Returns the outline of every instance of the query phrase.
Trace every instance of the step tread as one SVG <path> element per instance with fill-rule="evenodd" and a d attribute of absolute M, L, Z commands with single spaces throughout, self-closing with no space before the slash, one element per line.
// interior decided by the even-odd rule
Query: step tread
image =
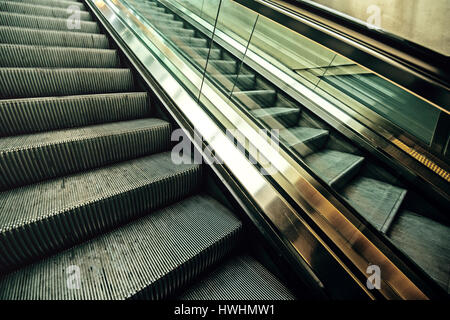
<path fill-rule="evenodd" d="M 130 69 L 120 68 L 0 68 L 0 98 L 4 99 L 9 98 L 20 98 L 46 96 L 55 96 L 85 94 L 123 92 L 132 90 L 134 85 L 132 75 Z"/>
<path fill-rule="evenodd" d="M 5 299 L 117 299 L 138 298 L 159 299 L 167 297 L 178 287 L 191 280 L 201 272 L 210 264 L 215 262 L 227 253 L 236 244 L 241 228 L 241 223 L 231 212 L 209 196 L 198 195 L 162 209 L 95 239 L 11 274 L 0 281 L 0 298 Z M 67 278 L 66 269 L 70 266 L 78 266 L 82 275 L 80 288 L 76 290 L 67 289 Z M 25 281 L 27 286 L 18 286 Z M 45 290 L 41 287 L 45 282 Z"/>
<path fill-rule="evenodd" d="M 22 187 L 6 191 L 0 192 L 1 205 L 0 224 L 0 230 L 4 231 L 25 224 L 42 219 L 48 216 L 57 214 L 61 211 L 80 206 L 92 201 L 100 200 L 113 194 L 118 194 L 137 187 L 151 183 L 168 175 L 172 175 L 183 171 L 197 169 L 198 165 L 176 165 L 172 163 L 170 152 L 162 152 L 154 155 L 136 159 L 101 168 Z"/>
<path fill-rule="evenodd" d="M 5 25 L 12 27 L 12 26 L 28 28 L 32 28 L 48 30 L 53 30 L 75 32 L 96 33 L 100 33 L 100 29 L 98 25 L 95 21 L 79 21 L 79 25 L 73 27 L 72 29 L 68 27 L 68 18 L 58 18 L 43 16 L 37 16 L 33 15 L 16 13 L 0 11 L 0 24 Z"/>
<path fill-rule="evenodd" d="M 201 166 L 194 164 L 173 164 L 170 151 L 152 155 L 63 177 L 0 192 L 0 245 L 2 252 L 0 259 L 0 272 L 14 269 L 26 263 L 33 261 L 97 235 L 141 215 L 146 211 L 160 207 L 181 199 L 197 191 L 202 177 Z"/>
<path fill-rule="evenodd" d="M 3 11 L 19 13 L 31 15 L 42 16 L 47 16 L 57 18 L 66 18 L 74 14 L 66 9 L 68 8 L 59 8 L 43 4 L 37 4 L 22 2 L 8 1 L 0 0 L 0 10 Z M 79 15 L 81 20 L 88 21 L 92 21 L 92 18 L 88 12 L 84 11 L 79 11 Z"/>
<path fill-rule="evenodd" d="M 76 6 L 80 8 L 80 10 L 87 10 L 82 2 L 65 0 L 10 0 L 18 3 L 22 3 L 33 4 L 50 6 L 54 7 L 58 7 L 66 9 L 70 6 L 72 5 Z"/>
<path fill-rule="evenodd" d="M 170 146 L 170 137 L 171 125 L 163 120 L 151 118 L 116 122 L 63 130 L 0 138 L 0 166 L 2 170 L 0 174 L 0 190 L 5 190 L 20 186 L 74 173 L 112 163 L 167 150 Z"/>
<path fill-rule="evenodd" d="M 36 45 L 43 46 L 79 47 L 77 48 L 108 48 L 109 46 L 108 38 L 103 34 L 62 31 L 54 30 L 47 30 L 27 28 L 4 26 L 0 26 L 0 43 Z"/>
<path fill-rule="evenodd" d="M 116 50 L 112 49 L 83 48 L 42 46 L 18 44 L 0 44 L 0 67 L 23 67 L 27 68 L 31 67 L 38 68 L 42 67 L 45 68 L 51 67 L 60 68 L 112 68 L 118 66 L 119 62 Z"/>
<path fill-rule="evenodd" d="M 58 144 L 70 141 L 91 139 L 103 136 L 118 135 L 136 131 L 170 127 L 170 124 L 166 121 L 156 118 L 147 118 L 145 119 L 140 119 L 101 124 L 78 128 L 74 128 L 56 131 L 44 132 L 32 134 L 7 137 L 0 138 L 0 153 L 5 153 L 11 151 L 31 148 L 35 149 L 41 146 L 53 144 Z"/>
<path fill-rule="evenodd" d="M 305 158 L 306 163 L 328 184 L 334 187 L 340 188 L 346 182 L 352 178 L 362 164 L 365 158 L 348 153 L 332 150 L 324 150 L 319 152 L 311 154 Z"/>
<path fill-rule="evenodd" d="M 0 100 L 0 121 L 4 124 L 0 128 L 0 137 L 7 136 L 24 134 L 68 128 L 85 126 L 115 121 L 128 120 L 147 117 L 149 115 L 151 108 L 148 97 L 147 92 L 126 92 L 124 93 L 117 93 L 52 97 L 47 97 L 16 99 Z"/>
<path fill-rule="evenodd" d="M 321 129 L 308 127 L 296 127 L 294 128 L 287 128 L 280 130 L 279 134 L 281 138 L 289 147 L 293 147 L 299 143 L 307 143 L 307 142 L 325 137 L 329 134 L 328 130 Z"/>
<path fill-rule="evenodd" d="M 233 257 L 225 263 L 214 270 L 201 281 L 194 285 L 179 296 L 178 299 L 183 300 L 292 300 L 295 298 L 289 290 L 272 274 L 262 265 L 252 257 L 246 255 Z"/>
<path fill-rule="evenodd" d="M 389 228 L 406 195 L 407 190 L 403 189 L 381 181 L 364 177 L 360 177 L 351 182 L 342 190 L 342 194 L 359 213 L 362 214 L 365 219 L 379 230 L 385 233 Z"/>
<path fill-rule="evenodd" d="M 263 108 L 252 110 L 251 111 L 251 112 L 254 116 L 258 118 L 266 116 L 279 116 L 285 114 L 296 114 L 300 112 L 300 110 L 296 108 L 275 107 L 271 108 Z"/>
<path fill-rule="evenodd" d="M 404 210 L 398 214 L 388 233 L 389 237 L 394 244 L 403 251 L 450 294 L 450 228 L 440 223 L 410 211 Z"/>

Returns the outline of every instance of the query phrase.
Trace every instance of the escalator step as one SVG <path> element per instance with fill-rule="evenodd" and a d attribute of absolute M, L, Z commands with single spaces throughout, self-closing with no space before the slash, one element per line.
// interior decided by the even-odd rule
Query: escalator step
<path fill-rule="evenodd" d="M 224 75 L 216 74 L 211 76 L 217 81 L 226 89 L 231 91 L 234 86 L 234 90 L 250 90 L 254 89 L 255 85 L 256 77 L 255 75 L 247 74 L 239 74 L 239 76 L 235 75 L 237 74 L 232 75 Z M 233 85 L 236 81 L 236 86 Z"/>
<path fill-rule="evenodd" d="M 275 90 L 255 90 L 251 91 L 233 91 L 233 97 L 242 103 L 246 108 L 251 110 L 260 108 L 273 106 L 276 100 L 277 94 Z"/>
<path fill-rule="evenodd" d="M 104 68 L 96 69 L 80 69 L 76 68 L 72 69 L 68 68 L 61 69 L 17 68 L 0 68 L 0 99 L 33 97 L 54 96 L 85 94 L 123 92 L 132 90 L 134 85 L 131 71 L 128 69 L 108 69 Z"/>
<path fill-rule="evenodd" d="M 335 188 L 340 189 L 357 174 L 365 158 L 353 154 L 332 150 L 325 150 L 323 151 L 312 154 L 305 158 L 305 161 L 326 183 Z"/>
<path fill-rule="evenodd" d="M 110 68 L 118 66 L 119 62 L 116 50 L 104 49 L 67 48 L 61 47 L 51 47 L 22 45 L 0 44 L 0 67 L 58 67 L 62 68 L 66 67 L 73 68 Z"/>
<path fill-rule="evenodd" d="M 175 41 L 179 46 L 185 46 L 198 47 L 205 48 L 209 45 L 208 44 L 207 40 L 202 38 L 190 37 L 177 36 L 171 35 L 170 39 Z M 204 63 L 201 65 L 205 65 L 206 61 L 201 62 Z"/>
<path fill-rule="evenodd" d="M 406 210 L 399 213 L 398 216 L 388 232 L 389 237 L 395 245 L 405 253 L 438 283 L 450 295 L 450 228 L 447 226 L 415 213 Z"/>
<path fill-rule="evenodd" d="M 41 16 L 46 16 L 56 18 L 67 18 L 71 16 L 73 12 L 67 10 L 67 8 L 56 8 L 52 6 L 40 5 L 30 3 L 20 2 L 9 1 L 0 1 L 0 11 L 30 15 Z M 87 21 L 92 21 L 92 18 L 88 12 L 84 11 L 80 11 L 78 12 L 80 20 Z"/>
<path fill-rule="evenodd" d="M 7 191 L 0 193 L 0 246 L 2 254 L 0 258 L 0 272 L 12 269 L 72 245 L 131 220 L 150 210 L 178 201 L 197 190 L 202 176 L 200 165 L 175 165 L 171 160 L 170 151 L 106 167 Z M 193 222 L 200 224 L 202 219 L 208 219 L 204 212 L 194 212 L 205 217 Z M 32 285 L 24 287 L 20 286 L 19 290 L 32 290 Z M 166 259 L 168 255 L 162 254 L 160 259 Z M 6 291 L 0 288 L 0 295 Z M 178 253 L 179 248 L 174 248 Z"/>
<path fill-rule="evenodd" d="M 103 48 L 101 49 L 109 48 L 108 38 L 102 34 L 92 34 L 76 32 L 43 30 L 24 28 L 0 26 L 0 43 L 32 45 L 53 46 L 88 48 Z"/>
<path fill-rule="evenodd" d="M 252 115 L 266 124 L 269 128 L 276 129 L 283 129 L 289 127 L 296 126 L 300 118 L 301 110 L 296 108 L 275 108 L 263 108 L 251 110 Z"/>
<path fill-rule="evenodd" d="M 292 128 L 281 129 L 279 133 L 281 139 L 288 147 L 292 148 L 304 157 L 323 148 L 328 138 L 329 132 L 326 130 L 314 128 L 304 127 L 298 127 Z"/>
<path fill-rule="evenodd" d="M 221 51 L 220 49 L 216 49 L 202 48 L 193 48 L 185 46 L 181 46 L 180 49 L 185 52 L 189 54 L 190 50 L 193 50 L 198 57 L 205 58 L 207 58 L 209 53 L 209 58 L 212 59 L 220 59 L 221 57 Z M 195 56 L 190 54 L 192 56 L 195 58 Z"/>
<path fill-rule="evenodd" d="M 153 11 L 148 8 L 142 8 L 141 6 L 141 8 L 139 11 L 144 15 L 149 17 L 151 22 L 152 17 L 153 18 L 157 18 L 157 19 L 161 18 L 169 20 L 174 20 L 175 16 L 173 14 L 157 11 Z"/>
<path fill-rule="evenodd" d="M 388 230 L 408 191 L 384 182 L 364 177 L 359 178 L 354 180 L 342 190 L 342 194 L 363 217 L 380 231 L 384 233 Z"/>
<path fill-rule="evenodd" d="M 162 299 L 171 295 L 178 287 L 182 286 L 196 277 L 209 266 L 218 261 L 236 245 L 241 233 L 241 223 L 223 206 L 208 196 L 198 195 L 152 213 L 123 227 L 11 274 L 0 281 L 0 299 L 113 299 Z M 68 288 L 67 268 L 72 266 L 79 267 L 80 283 L 78 291 Z M 76 286 L 78 282 L 68 282 Z"/>
<path fill-rule="evenodd" d="M 59 18 L 44 17 L 29 15 L 5 12 L 0 12 L 0 25 L 4 25 L 14 27 L 30 28 L 51 30 L 70 31 L 86 33 L 99 33 L 100 30 L 96 22 L 90 21 L 79 21 L 79 25 L 72 28 L 72 26 L 69 19 Z"/>
<path fill-rule="evenodd" d="M 89 169 L 119 161 L 123 161 L 152 153 L 166 151 L 170 146 L 170 137 L 171 127 L 169 123 L 163 120 L 151 118 L 103 124 L 65 130 L 45 132 L 27 135 L 0 138 L 0 177 L 0 190 L 3 190 Z"/>
<path fill-rule="evenodd" d="M 86 8 L 82 2 L 73 1 L 61 0 L 9 0 L 15 2 L 22 3 L 40 5 L 52 7 L 54 7 L 66 9 L 70 7 L 71 6 L 75 6 L 79 8 L 81 10 L 85 12 Z"/>
<path fill-rule="evenodd" d="M 150 111 L 148 96 L 146 92 L 136 92 L 134 93 L 120 93 L 89 95 L 20 99 L 0 100 L 0 120 L 2 124 L 0 127 L 0 137 L 46 131 L 85 126 L 116 121 L 143 118 L 149 115 Z"/>
<path fill-rule="evenodd" d="M 155 16 L 151 14 L 140 12 L 145 17 L 151 22 L 157 26 L 164 25 L 177 28 L 183 28 L 184 24 L 182 21 L 174 20 L 158 16 Z"/>
<path fill-rule="evenodd" d="M 195 30 L 191 29 L 182 28 L 178 28 L 172 27 L 168 25 L 160 25 L 160 29 L 164 34 L 169 35 L 173 35 L 177 37 L 194 37 L 195 35 Z"/>
<path fill-rule="evenodd" d="M 263 266 L 253 258 L 249 256 L 235 256 L 224 264 L 218 267 L 202 281 L 194 285 L 178 297 L 181 300 L 293 300 L 294 297 L 290 291 Z"/>
<path fill-rule="evenodd" d="M 209 60 L 208 61 L 207 68 L 207 72 L 210 74 L 236 74 L 237 72 L 237 63 L 236 61 L 226 60 L 215 60 L 211 59 Z M 197 60 L 197 62 L 202 66 L 206 66 L 206 61 L 203 59 Z"/>

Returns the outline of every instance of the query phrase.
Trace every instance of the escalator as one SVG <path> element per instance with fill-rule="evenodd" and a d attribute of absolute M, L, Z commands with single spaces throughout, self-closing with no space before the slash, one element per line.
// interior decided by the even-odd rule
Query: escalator
<path fill-rule="evenodd" d="M 132 70 L 125 64 L 118 51 L 82 2 L 55 0 L 35 0 L 5 1 L 0 2 L 0 249 L 0 299 L 294 299 L 294 293 L 252 252 L 247 225 L 232 206 L 215 197 L 206 181 L 211 173 L 199 164 L 175 165 L 171 160 L 171 134 L 175 124 L 156 116 L 156 108 L 149 92 L 142 91 Z M 79 8 L 81 22 L 78 29 L 68 30 L 69 6 Z M 164 8 L 150 5 L 148 10 L 160 16 L 172 17 Z"/>
<path fill-rule="evenodd" d="M 448 293 L 449 292 L 450 238 L 449 222 L 442 207 L 437 206 L 421 194 L 420 190 L 403 181 L 401 176 L 360 148 L 306 108 L 292 99 L 273 83 L 270 82 L 233 54 L 225 49 L 178 14 L 158 1 L 129 0 L 128 2 L 140 15 L 146 19 L 180 50 L 180 52 L 200 70 L 206 67 L 205 75 L 219 86 L 246 113 L 260 123 L 261 127 L 272 129 L 279 129 L 280 139 L 284 144 L 296 153 L 299 157 L 320 179 L 331 187 L 375 229 L 386 236 L 387 240 L 409 257 Z M 415 130 L 427 134 L 425 130 L 419 128 Z M 330 77 L 326 81 L 337 81 Z M 399 114 L 404 111 L 396 110 Z"/>

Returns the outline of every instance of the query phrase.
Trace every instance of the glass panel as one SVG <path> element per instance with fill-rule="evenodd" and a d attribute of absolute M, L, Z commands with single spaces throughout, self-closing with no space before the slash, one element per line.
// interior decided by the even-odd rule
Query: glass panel
<path fill-rule="evenodd" d="M 266 18 L 261 17 L 255 30 L 249 49 L 261 55 L 270 63 L 285 69 L 293 77 L 303 84 L 314 90 L 333 102 L 337 100 L 365 117 L 374 112 L 386 120 L 416 137 L 425 143 L 430 145 L 439 116 L 439 109 L 387 80 L 358 65 L 345 57 L 341 56 L 301 35 L 290 30 Z"/>
<path fill-rule="evenodd" d="M 448 260 L 443 253 L 448 246 L 450 233 L 447 225 L 435 218 L 445 216 L 438 205 L 428 200 L 413 186 L 402 180 L 398 173 L 372 157 L 307 107 L 287 94 L 283 81 L 289 78 L 289 88 L 306 87 L 344 112 L 350 109 L 370 120 L 383 121 L 401 128 L 427 143 L 431 141 L 439 116 L 439 110 L 400 87 L 320 45 L 228 0 L 208 1 L 188 1 L 166 0 L 156 1 L 128 0 L 146 21 L 158 29 L 163 39 L 180 54 L 174 57 L 167 57 L 164 51 L 159 58 L 169 66 L 173 58 L 183 58 L 202 82 L 196 84 L 194 92 L 204 107 L 214 103 L 202 95 L 202 87 L 205 81 L 216 85 L 214 91 L 230 98 L 233 103 L 233 109 L 249 116 L 237 120 L 271 130 L 282 144 L 306 170 L 329 187 L 342 201 L 359 213 L 359 218 L 386 236 L 445 288 L 449 273 L 438 266 L 448 266 Z M 175 72 L 183 84 L 191 82 L 185 70 L 177 70 L 172 67 L 170 72 Z M 267 78 L 255 70 L 255 56 L 258 60 L 258 67 L 273 71 L 265 73 Z"/>
<path fill-rule="evenodd" d="M 239 99 L 246 110 L 265 128 L 278 129 L 281 143 L 297 155 L 299 161 L 331 188 L 345 201 L 359 213 L 361 218 L 386 236 L 446 289 L 449 270 L 440 270 L 439 266 L 443 263 L 442 254 L 445 250 L 437 249 L 437 242 L 445 248 L 449 243 L 449 227 L 434 218 L 446 215 L 434 202 L 422 196 L 415 186 L 405 185 L 396 171 L 372 158 L 310 110 L 287 95 L 278 85 L 247 67 L 249 73 L 255 74 L 254 86 L 246 91 Z M 407 131 L 427 143 L 431 141 L 440 113 L 438 109 L 383 78 L 318 44 L 267 19 L 259 17 L 244 62 L 245 66 L 251 65 L 250 53 L 256 53 L 264 58 L 269 67 L 276 66 L 329 101 L 343 103 L 364 116 L 368 114 L 368 109 Z M 427 235 L 420 234 L 419 230 L 427 230 Z"/>
<path fill-rule="evenodd" d="M 448 16 L 450 12 L 450 1 L 446 0 L 413 0 L 350 0 L 346 1 L 336 0 L 311 0 L 298 2 L 308 2 L 322 6 L 356 19 L 361 23 L 366 25 L 370 28 L 383 30 L 423 46 L 447 56 L 450 56 L 450 36 L 448 32 Z"/>
<path fill-rule="evenodd" d="M 220 4 L 220 10 L 215 24 L 214 35 L 214 40 L 211 44 L 208 63 L 206 71 L 205 77 L 219 85 L 226 95 L 230 97 L 233 91 L 245 90 L 245 87 L 252 84 L 253 76 L 247 74 L 245 70 L 242 66 L 242 60 L 245 53 L 244 49 L 242 53 L 232 55 L 217 42 L 225 36 L 238 41 L 238 45 L 245 49 L 251 37 L 257 18 L 257 14 L 241 6 L 230 0 L 222 0 Z M 232 30 L 239 30 L 239 35 L 235 34 Z M 234 17 L 233 21 L 230 21 L 230 17 Z"/>

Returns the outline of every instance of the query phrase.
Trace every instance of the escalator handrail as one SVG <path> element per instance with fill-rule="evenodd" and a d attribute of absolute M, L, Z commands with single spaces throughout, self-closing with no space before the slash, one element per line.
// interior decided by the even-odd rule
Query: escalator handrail
<path fill-rule="evenodd" d="M 450 58 L 407 40 L 400 38 L 388 33 L 370 29 L 366 26 L 343 16 L 307 2 L 288 0 L 232 0 L 294 31 L 299 33 L 320 44 L 348 58 L 427 100 L 446 113 L 450 113 L 450 107 L 448 103 L 450 99 L 450 75 L 447 68 Z"/>

